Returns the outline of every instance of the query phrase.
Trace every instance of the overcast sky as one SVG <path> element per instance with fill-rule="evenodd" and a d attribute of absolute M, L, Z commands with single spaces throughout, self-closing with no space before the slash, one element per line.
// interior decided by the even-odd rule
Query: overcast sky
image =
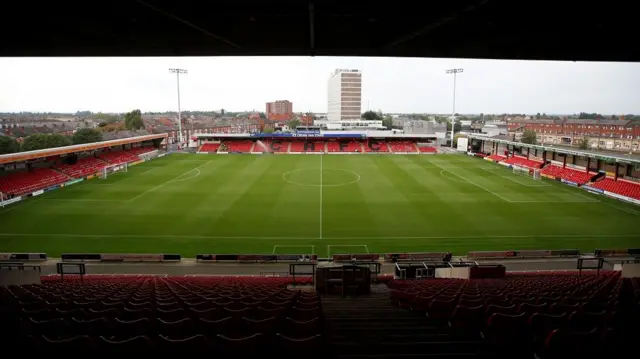
<path fill-rule="evenodd" d="M 360 69 L 363 73 L 363 112 L 369 109 L 392 113 L 449 113 L 452 107 L 453 77 L 444 73 L 447 68 L 465 68 L 457 82 L 456 113 L 530 113 L 564 114 L 582 112 L 597 112 L 607 114 L 640 113 L 638 90 L 640 82 L 640 64 L 614 63 L 540 62 L 482 60 L 310 57 L 202 57 L 198 58 L 0 58 L 0 112 L 36 111 L 69 112 L 84 110 L 107 112 L 122 112 L 137 108 L 143 111 L 172 111 L 177 108 L 176 77 L 167 70 L 171 67 L 186 68 L 189 73 L 181 78 L 182 108 L 190 110 L 264 110 L 266 101 L 291 100 L 295 111 L 327 112 L 327 82 L 331 72 L 337 68 Z"/>

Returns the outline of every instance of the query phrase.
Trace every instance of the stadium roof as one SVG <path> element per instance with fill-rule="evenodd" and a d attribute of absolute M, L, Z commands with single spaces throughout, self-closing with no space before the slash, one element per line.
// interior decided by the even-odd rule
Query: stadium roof
<path fill-rule="evenodd" d="M 491 137 L 475 134 L 470 134 L 466 137 L 492 142 L 495 142 L 504 144 L 553 152 L 565 154 L 583 156 L 608 161 L 640 165 L 640 156 L 636 155 L 630 155 L 622 153 L 618 154 L 612 154 L 589 150 L 576 150 L 546 145 L 541 145 L 527 144 L 499 138 Z"/>
<path fill-rule="evenodd" d="M 150 140 L 168 137 L 168 134 L 164 133 L 160 134 L 132 137 L 122 139 L 75 145 L 46 149 L 22 152 L 17 153 L 0 155 L 0 164 L 16 162 L 42 158 L 53 156 L 93 150 L 111 147 L 112 146 L 136 143 Z"/>
<path fill-rule="evenodd" d="M 558 1 L 468 0 L 398 1 L 390 2 L 277 0 L 265 1 L 228 0 L 214 1 L 190 0 L 116 0 L 100 7 L 93 2 L 38 2 L 26 0 L 11 2 L 10 16 L 5 16 L 0 24 L 1 41 L 0 56 L 183 56 L 276 55 L 434 57 L 615 61 L 639 61 L 639 47 L 628 44 L 628 36 L 636 32 L 636 10 L 633 2 L 588 2 L 572 0 Z"/>

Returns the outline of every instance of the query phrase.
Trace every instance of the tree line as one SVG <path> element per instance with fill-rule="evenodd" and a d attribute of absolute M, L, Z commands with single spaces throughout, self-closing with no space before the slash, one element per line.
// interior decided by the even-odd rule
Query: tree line
<path fill-rule="evenodd" d="M 30 151 L 67 146 L 77 144 L 99 142 L 103 140 L 102 132 L 95 129 L 85 128 L 76 130 L 74 134 L 70 136 L 55 133 L 51 134 L 45 134 L 39 133 L 27 136 L 21 144 L 15 138 L 8 136 L 0 136 L 0 154 L 7 154 L 25 151 Z"/>

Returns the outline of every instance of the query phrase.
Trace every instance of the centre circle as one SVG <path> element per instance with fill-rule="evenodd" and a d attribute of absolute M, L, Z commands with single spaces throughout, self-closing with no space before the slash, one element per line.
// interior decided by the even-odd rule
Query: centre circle
<path fill-rule="evenodd" d="M 334 169 L 327 168 L 323 169 L 297 169 L 286 172 L 282 175 L 282 179 L 286 182 L 297 186 L 316 187 L 336 187 L 349 185 L 358 182 L 361 178 L 359 174 L 353 171 L 341 169 Z"/>

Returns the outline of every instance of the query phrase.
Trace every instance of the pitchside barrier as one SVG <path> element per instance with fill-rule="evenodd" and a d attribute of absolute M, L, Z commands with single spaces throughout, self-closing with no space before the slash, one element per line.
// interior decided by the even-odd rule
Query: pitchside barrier
<path fill-rule="evenodd" d="M 580 257 L 580 251 L 576 249 L 566 249 L 564 250 L 522 250 L 500 251 L 482 251 L 468 252 L 467 257 L 469 259 L 516 259 L 539 258 L 565 258 Z"/>
<path fill-rule="evenodd" d="M 451 259 L 452 254 L 448 252 L 420 252 L 416 253 L 402 253 L 384 254 L 384 262 L 405 262 L 428 261 L 446 261 Z"/>
<path fill-rule="evenodd" d="M 18 261 L 22 262 L 27 261 L 45 261 L 48 259 L 47 254 L 43 253 L 0 253 L 0 261 Z"/>
<path fill-rule="evenodd" d="M 593 254 L 597 257 L 634 257 L 640 255 L 640 248 L 633 248 L 629 249 L 596 249 Z"/>
<path fill-rule="evenodd" d="M 181 262 L 181 254 L 108 254 L 86 253 L 66 253 L 61 255 L 61 259 L 64 261 L 88 261 L 111 262 Z"/>
<path fill-rule="evenodd" d="M 263 263 L 270 262 L 275 263 L 280 262 L 280 263 L 303 262 L 314 262 L 318 259 L 318 255 L 308 254 L 286 254 L 282 255 L 270 254 L 258 255 L 260 254 L 252 255 L 228 254 L 198 254 L 196 257 L 197 262 L 206 263 L 231 262 L 242 263 Z"/>
<path fill-rule="evenodd" d="M 380 256 L 379 254 L 334 254 L 332 257 L 333 262 L 374 262 L 379 260 Z"/>

